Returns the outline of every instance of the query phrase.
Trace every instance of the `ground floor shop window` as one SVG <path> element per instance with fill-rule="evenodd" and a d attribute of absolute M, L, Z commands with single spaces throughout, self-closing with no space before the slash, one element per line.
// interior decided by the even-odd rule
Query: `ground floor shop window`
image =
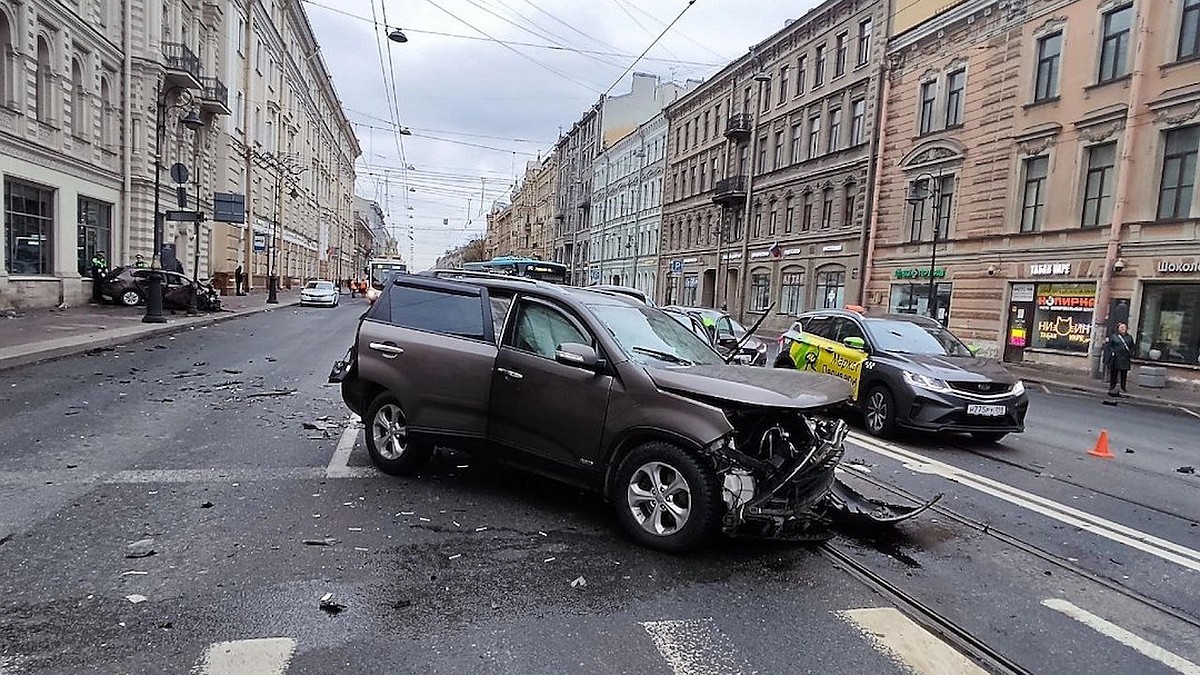
<path fill-rule="evenodd" d="M 1086 354 L 1089 349 L 1093 317 L 1095 284 L 1055 283 L 1036 285 L 1035 297 L 1034 324 L 1030 344 L 1034 348 L 1054 349 Z"/>
<path fill-rule="evenodd" d="M 6 270 L 12 275 L 47 275 L 53 273 L 52 258 L 53 207 L 54 193 L 51 189 L 7 178 L 4 184 L 5 255 Z"/>
<path fill-rule="evenodd" d="M 1138 356 L 1149 360 L 1200 365 L 1200 283 L 1188 284 L 1146 284 L 1143 292 L 1138 331 Z"/>
<path fill-rule="evenodd" d="M 818 270 L 816 282 L 816 306 L 821 309 L 840 308 L 844 307 L 845 285 L 845 269 L 840 266 Z"/>
<path fill-rule="evenodd" d="M 804 310 L 805 291 L 803 270 L 785 271 L 782 276 L 780 299 L 780 312 L 791 315 L 797 315 Z"/>
<path fill-rule="evenodd" d="M 684 277 L 683 304 L 690 307 L 697 305 L 698 276 L 693 273 Z"/>
<path fill-rule="evenodd" d="M 893 313 L 930 316 L 928 299 L 929 295 L 929 283 L 913 282 L 913 283 L 892 284 L 890 295 L 889 311 Z M 948 321 L 950 310 L 952 294 L 952 283 L 938 282 L 935 286 L 935 308 L 938 321 L 945 325 Z"/>
<path fill-rule="evenodd" d="M 90 276 L 90 261 L 97 252 L 105 252 L 110 266 L 117 265 L 111 250 L 111 204 L 80 196 L 78 203 L 77 263 L 79 273 L 86 277 Z"/>
<path fill-rule="evenodd" d="M 751 311 L 764 311 L 770 306 L 770 292 L 771 276 L 769 272 L 761 271 L 757 271 L 751 274 Z"/>

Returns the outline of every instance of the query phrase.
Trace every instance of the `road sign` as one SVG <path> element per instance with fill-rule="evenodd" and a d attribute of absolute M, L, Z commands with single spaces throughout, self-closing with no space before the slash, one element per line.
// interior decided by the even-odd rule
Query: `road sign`
<path fill-rule="evenodd" d="M 177 162 L 170 167 L 170 175 L 173 181 L 178 184 L 183 184 L 188 181 L 189 173 L 187 167 L 183 164 Z"/>
<path fill-rule="evenodd" d="M 670 267 L 670 271 L 673 273 L 681 273 L 683 270 L 683 260 L 672 260 Z"/>
<path fill-rule="evenodd" d="M 168 210 L 165 214 L 165 220 L 175 222 L 202 222 L 206 219 L 204 212 L 198 211 Z"/>
<path fill-rule="evenodd" d="M 262 252 L 267 250 L 267 235 L 264 233 L 255 233 L 253 240 L 253 247 L 256 252 Z"/>

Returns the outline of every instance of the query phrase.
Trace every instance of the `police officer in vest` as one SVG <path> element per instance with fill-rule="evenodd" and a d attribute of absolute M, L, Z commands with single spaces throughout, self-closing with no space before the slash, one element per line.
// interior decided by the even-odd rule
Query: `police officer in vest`
<path fill-rule="evenodd" d="M 104 251 L 97 251 L 94 255 L 91 260 L 92 296 L 92 302 L 99 305 L 102 301 L 101 288 L 105 276 L 108 270 L 108 265 Z"/>

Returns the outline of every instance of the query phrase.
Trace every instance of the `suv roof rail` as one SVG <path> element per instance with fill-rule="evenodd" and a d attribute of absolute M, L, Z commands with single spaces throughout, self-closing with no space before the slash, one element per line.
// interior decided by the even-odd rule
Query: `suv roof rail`
<path fill-rule="evenodd" d="M 449 268 L 427 270 L 418 275 L 437 277 L 435 278 L 454 277 L 506 280 L 532 284 L 539 284 L 537 280 L 517 276 L 481 271 L 468 270 Z"/>

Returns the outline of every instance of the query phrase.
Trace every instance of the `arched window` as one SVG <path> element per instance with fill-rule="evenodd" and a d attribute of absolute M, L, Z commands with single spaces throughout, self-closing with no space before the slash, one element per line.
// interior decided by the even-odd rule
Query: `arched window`
<path fill-rule="evenodd" d="M 780 293 L 779 312 L 790 315 L 797 315 L 804 311 L 806 298 L 803 267 L 785 267 L 782 271 Z"/>
<path fill-rule="evenodd" d="M 83 137 L 87 126 L 85 110 L 86 102 L 86 92 L 84 86 L 83 69 L 79 59 L 72 59 L 72 95 L 71 118 L 71 133 L 77 137 Z"/>
<path fill-rule="evenodd" d="M 766 311 L 770 305 L 771 272 L 769 268 L 761 267 L 752 270 L 751 275 L 750 300 L 750 311 Z"/>
<path fill-rule="evenodd" d="M 113 108 L 111 96 L 112 93 L 108 77 L 102 77 L 100 87 L 100 100 L 99 104 L 100 114 L 100 142 L 105 149 L 114 150 L 113 146 L 113 133 L 112 135 L 113 124 L 110 118 Z"/>
<path fill-rule="evenodd" d="M 51 57 L 49 46 L 44 37 L 39 37 L 37 43 L 36 97 L 35 96 L 37 118 L 42 122 L 47 123 L 51 122 L 52 104 L 52 80 Z"/>
<path fill-rule="evenodd" d="M 7 105 L 10 100 L 14 98 L 11 94 L 14 65 L 14 53 L 12 37 L 12 33 L 7 15 L 0 11 L 0 106 Z"/>

